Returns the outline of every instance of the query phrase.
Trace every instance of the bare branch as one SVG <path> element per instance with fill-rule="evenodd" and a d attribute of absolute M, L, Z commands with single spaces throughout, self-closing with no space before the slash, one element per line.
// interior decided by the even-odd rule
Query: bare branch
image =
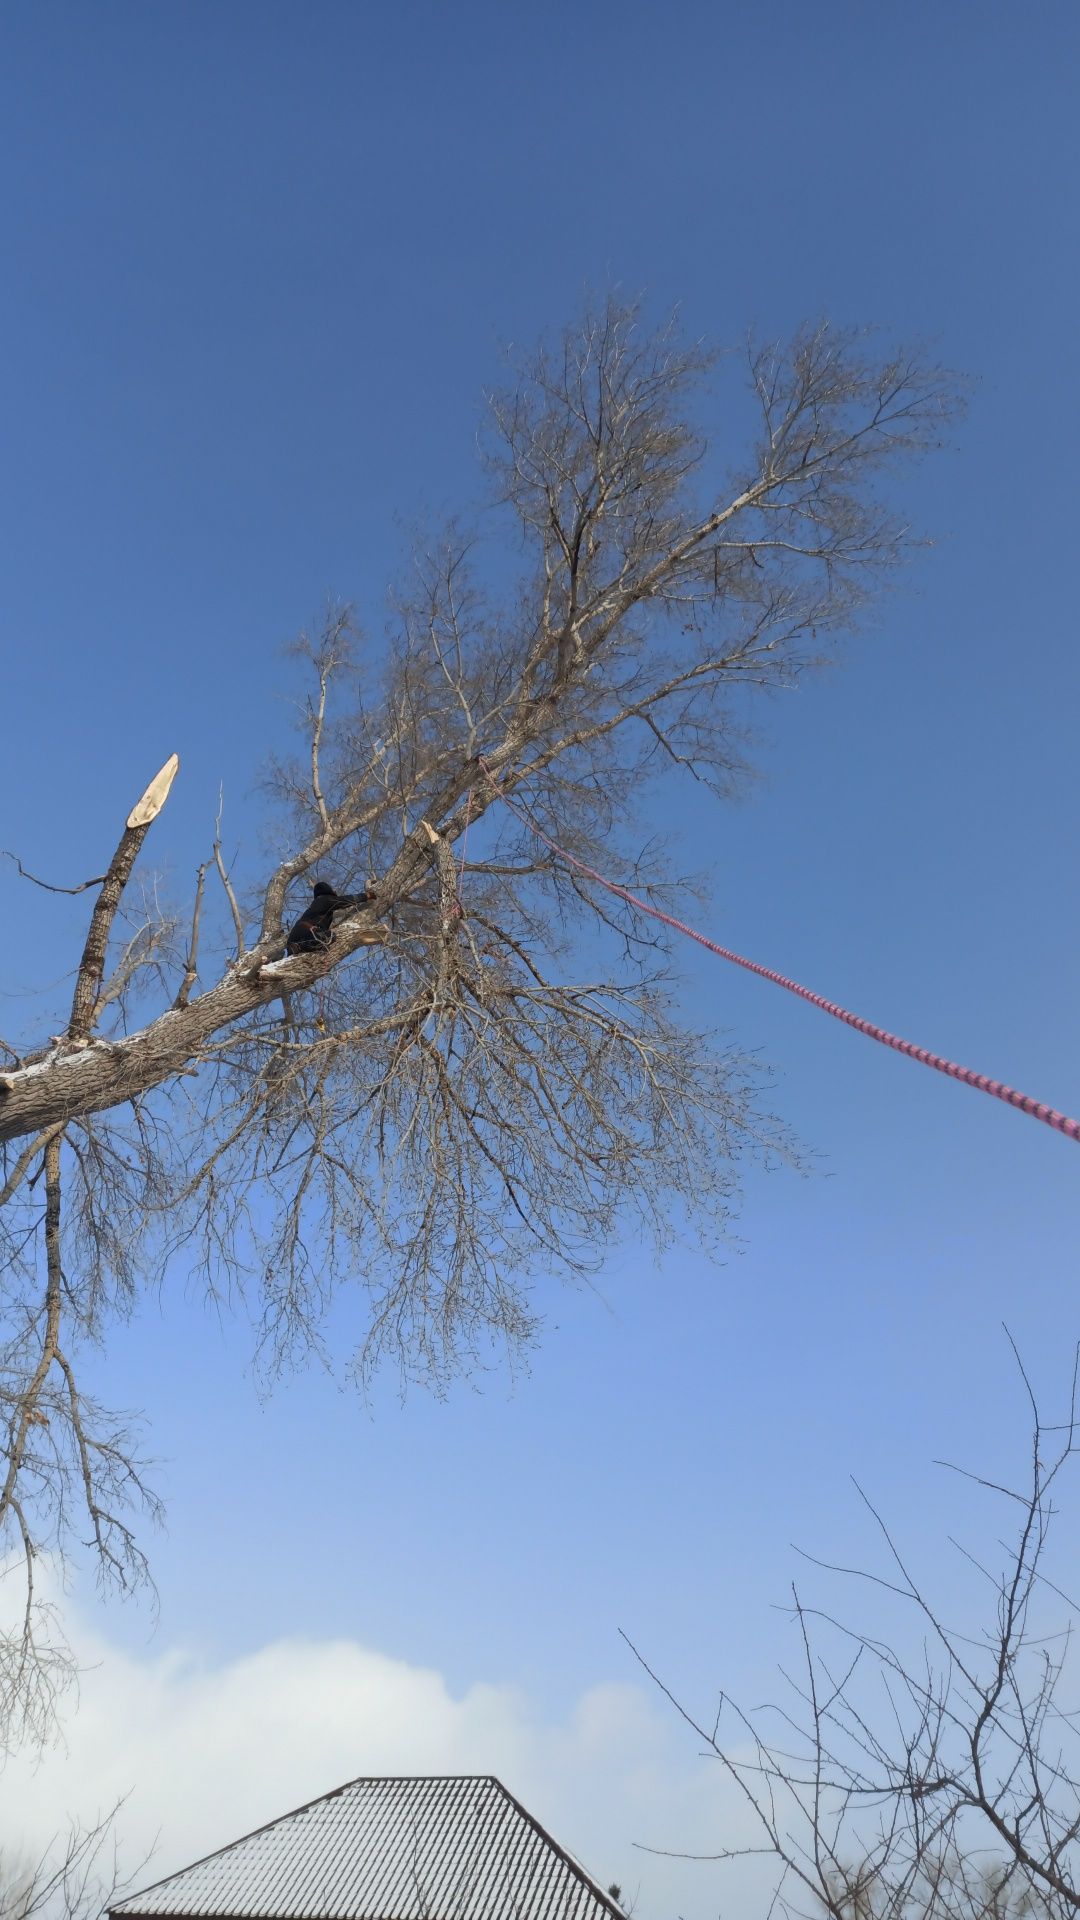
<path fill-rule="evenodd" d="M 47 882 L 29 872 L 15 854 L 5 849 L 0 849 L 0 855 L 13 861 L 20 875 L 45 890 L 70 895 L 76 895 L 92 887 L 103 885 L 106 875 L 94 876 L 72 887 L 66 887 Z"/>
<path fill-rule="evenodd" d="M 126 1796 L 88 1826 L 72 1820 L 36 1860 L 25 1865 L 9 1853 L 0 1852 L 0 1920 L 97 1920 L 145 1870 L 149 1854 L 121 1880 L 115 1827 Z"/>
<path fill-rule="evenodd" d="M 1080 1911 L 1080 1723 L 1063 1689 L 1073 1628 L 1072 1608 L 1044 1566 L 1055 1510 L 1050 1492 L 1077 1454 L 1076 1358 L 1066 1420 L 1047 1429 L 1019 1355 L 1015 1356 L 1031 1415 L 1030 1477 L 1017 1514 L 1014 1490 L 975 1473 L 969 1483 L 1005 1499 L 1016 1522 L 1002 1572 L 992 1572 L 976 1554 L 960 1549 L 990 1604 L 964 1633 L 948 1627 L 870 1502 L 890 1572 L 834 1568 L 904 1602 L 915 1615 L 913 1640 L 848 1623 L 831 1610 L 806 1607 L 796 1593 L 791 1611 L 801 1648 L 798 1677 L 788 1678 L 788 1701 L 750 1715 L 723 1701 L 729 1731 L 697 1723 L 635 1654 L 742 1793 L 777 1867 L 776 1901 L 783 1914 L 828 1913 L 838 1920 L 1011 1920 L 1037 1914 L 1064 1920 Z M 1065 1619 L 1052 1617 L 1050 1600 L 1064 1603 Z M 1052 1453 L 1045 1446 L 1050 1430 L 1059 1436 Z"/>
<path fill-rule="evenodd" d="M 182 1010 L 187 1005 L 198 975 L 198 952 L 205 876 L 208 862 L 203 861 L 197 869 L 195 894 L 184 974 L 173 1005 L 173 1011 Z"/>
<path fill-rule="evenodd" d="M 216 818 L 213 854 L 216 869 L 231 912 L 236 940 L 236 957 L 238 962 L 243 959 L 246 948 L 243 920 L 230 877 L 224 863 L 221 842 L 221 824 L 223 808 L 223 786 L 219 791 L 219 805 Z"/>

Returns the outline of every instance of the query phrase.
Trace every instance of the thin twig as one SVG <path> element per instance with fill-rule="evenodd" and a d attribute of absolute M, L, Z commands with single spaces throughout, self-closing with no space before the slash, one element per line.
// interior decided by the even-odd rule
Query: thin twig
<path fill-rule="evenodd" d="M 102 885 L 106 879 L 106 875 L 92 877 L 72 887 L 66 887 L 47 882 L 29 872 L 15 854 L 5 849 L 0 849 L 0 855 L 14 861 L 20 875 L 39 887 L 52 892 L 69 895 L 77 895 L 92 887 Z"/>
<path fill-rule="evenodd" d="M 329 828 L 329 816 L 321 784 L 320 763 L 320 751 L 324 727 L 329 674 L 331 667 L 324 661 L 319 667 L 319 701 L 313 720 L 311 739 L 311 778 L 312 792 L 323 828 Z"/>
<path fill-rule="evenodd" d="M 226 895 L 232 916 L 236 936 L 238 961 L 244 957 L 245 945 L 243 921 L 232 884 L 223 860 L 221 844 L 221 826 L 223 806 L 223 785 L 219 790 L 219 805 L 216 819 L 213 855 L 217 872 Z"/>
<path fill-rule="evenodd" d="M 197 869 L 197 879 L 188 951 L 185 964 L 185 972 L 173 1004 L 173 1011 L 181 1010 L 188 1005 L 190 994 L 197 978 L 198 949 L 205 876 L 209 862 L 203 861 Z"/>

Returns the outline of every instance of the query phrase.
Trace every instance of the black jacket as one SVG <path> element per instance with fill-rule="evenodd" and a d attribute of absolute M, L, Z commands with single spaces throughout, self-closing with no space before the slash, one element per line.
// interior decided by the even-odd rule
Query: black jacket
<path fill-rule="evenodd" d="M 367 891 L 354 895 L 340 895 L 326 882 L 318 882 L 314 885 L 312 902 L 299 917 L 288 933 L 285 949 L 290 956 L 324 950 L 332 944 L 334 918 L 349 910 L 368 904 L 375 896 Z"/>

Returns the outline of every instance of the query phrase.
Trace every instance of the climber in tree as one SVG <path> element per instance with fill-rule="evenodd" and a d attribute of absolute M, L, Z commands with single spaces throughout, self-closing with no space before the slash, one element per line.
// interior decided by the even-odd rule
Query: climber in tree
<path fill-rule="evenodd" d="M 347 912 L 368 904 L 376 897 L 367 890 L 355 895 L 341 895 L 328 883 L 320 881 L 314 884 L 312 901 L 293 925 L 287 937 L 286 950 L 289 956 L 324 950 L 332 944 L 334 919 Z"/>

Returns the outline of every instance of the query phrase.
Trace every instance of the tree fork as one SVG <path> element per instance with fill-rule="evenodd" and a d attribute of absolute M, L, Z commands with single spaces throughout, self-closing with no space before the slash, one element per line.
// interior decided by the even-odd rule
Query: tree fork
<path fill-rule="evenodd" d="M 0 1075 L 0 1146 L 62 1124 L 74 1117 L 107 1110 L 154 1089 L 195 1061 L 208 1038 L 289 991 L 302 990 L 324 975 L 328 958 L 323 954 L 280 961 L 280 935 L 262 940 L 208 992 L 182 1008 L 172 1008 L 129 1037 L 117 1041 L 96 1039 L 72 1026 L 50 1052 Z M 85 979 L 95 1005 L 109 929 L 147 829 L 165 801 L 167 786 L 150 817 L 137 819 L 173 762 L 169 762 L 131 815 L 111 866 L 88 933 L 75 1000 Z M 408 836 L 380 892 L 380 902 L 390 906 L 415 885 L 432 864 L 432 850 L 423 835 L 432 831 L 425 821 Z M 460 800 L 473 781 L 471 761 L 457 778 L 446 783 L 432 810 L 441 818 Z M 334 966 L 373 940 L 369 926 L 339 930 L 334 942 Z M 491 800 L 474 806 L 475 819 Z"/>

